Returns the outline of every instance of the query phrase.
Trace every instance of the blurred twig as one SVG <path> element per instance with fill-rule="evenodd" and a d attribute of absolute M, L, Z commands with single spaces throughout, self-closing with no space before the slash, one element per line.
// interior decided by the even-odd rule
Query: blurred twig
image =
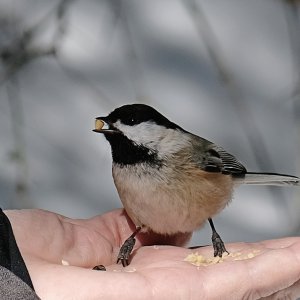
<path fill-rule="evenodd" d="M 53 44 L 56 50 L 61 44 L 62 40 L 64 37 L 67 31 L 68 25 L 67 13 L 70 6 L 77 0 L 61 0 L 57 6 L 55 13 L 55 16 L 57 21 L 57 25 L 55 33 L 53 39 Z"/>
<path fill-rule="evenodd" d="M 297 125 L 298 134 L 298 138 L 295 142 L 295 147 L 299 149 L 296 163 L 298 172 L 300 169 L 300 114 L 300 38 L 299 31 L 300 27 L 299 23 L 300 23 L 299 7 L 300 1 L 296 0 L 282 0 L 283 8 L 286 16 L 286 20 L 288 28 L 289 39 L 291 50 L 291 55 L 293 63 L 294 69 L 294 77 L 293 89 L 291 95 L 291 99 L 293 100 L 294 108 L 293 110 L 294 114 L 294 118 Z M 294 233 L 299 234 L 300 228 L 299 226 Z M 298 210 L 300 210 L 300 204 L 298 200 L 295 204 L 298 204 Z M 299 190 L 297 195 L 300 195 Z M 299 224 L 300 227 L 300 221 Z"/>
<path fill-rule="evenodd" d="M 21 29 L 19 32 L 15 32 L 15 36 L 11 44 L 1 48 L 0 51 L 0 58 L 4 67 L 4 73 L 0 77 L 0 84 L 2 84 L 13 76 L 26 65 L 38 58 L 50 55 L 56 55 L 57 47 L 60 45 L 62 38 L 66 31 L 66 12 L 69 5 L 75 0 L 61 0 L 55 8 L 49 11 L 35 24 L 29 28 L 25 29 L 20 35 Z M 35 45 L 35 41 L 38 37 L 46 28 L 49 25 L 50 19 L 54 14 L 57 24 L 52 43 L 50 46 L 43 48 Z"/>
<path fill-rule="evenodd" d="M 78 84 L 87 86 L 95 94 L 97 99 L 101 99 L 107 106 L 108 104 L 109 108 L 114 101 L 94 82 L 86 77 L 83 73 L 79 71 L 69 67 L 61 60 L 59 55 L 59 51 L 57 51 L 56 56 L 56 62 L 66 76 L 77 82 Z M 62 0 L 60 4 L 57 8 L 56 17 L 58 21 L 58 25 L 56 33 L 54 36 L 54 44 L 56 45 L 56 49 L 58 49 L 60 41 L 66 32 L 66 29 L 68 25 L 66 18 L 67 9 L 71 3 L 76 0 Z M 112 4 L 115 2 L 119 2 L 119 0 L 112 0 Z"/>
<path fill-rule="evenodd" d="M 14 42 L 14 44 L 9 47 L 5 47 L 0 50 L 0 58 L 4 67 L 4 73 L 0 77 L 0 85 L 4 83 L 7 80 L 9 80 L 26 65 L 31 62 L 35 59 L 46 56 L 55 54 L 55 48 L 50 48 L 46 49 L 35 47 L 31 47 L 32 38 L 31 34 L 26 32 L 19 39 Z"/>
<path fill-rule="evenodd" d="M 108 7 L 109 11 L 110 11 L 112 16 L 111 20 L 111 24 L 109 24 L 107 32 L 107 36 L 109 36 L 111 40 L 114 35 L 114 31 L 115 32 L 119 22 L 121 20 L 122 8 L 122 1 L 120 0 L 106 0 L 106 2 L 105 2 Z"/>
<path fill-rule="evenodd" d="M 57 23 L 57 31 L 54 35 L 53 43 L 48 47 L 43 48 L 35 45 L 38 34 L 46 28 L 46 24 L 49 20 L 49 18 L 53 11 L 49 12 L 38 22 L 33 26 L 22 31 L 20 28 L 16 27 L 20 31 L 8 31 L 14 35 L 10 37 L 10 43 L 2 46 L 0 49 L 0 59 L 2 63 L 2 74 L 0 74 L 0 86 L 6 83 L 7 95 L 11 116 L 11 123 L 14 142 L 14 149 L 11 154 L 11 158 L 15 161 L 17 166 L 15 188 L 16 186 L 16 196 L 17 200 L 11 207 L 30 207 L 28 176 L 29 171 L 26 153 L 24 130 L 25 126 L 23 105 L 21 99 L 18 89 L 17 78 L 19 72 L 28 64 L 38 58 L 56 54 L 56 48 L 60 43 L 65 32 L 64 28 L 66 24 L 65 19 L 66 10 L 68 6 L 73 0 L 61 0 L 54 11 L 56 15 Z"/>
<path fill-rule="evenodd" d="M 66 65 L 61 61 L 59 56 L 57 55 L 55 60 L 61 69 L 64 74 L 69 78 L 81 85 L 83 85 L 89 88 L 91 92 L 92 92 L 97 96 L 94 98 L 101 99 L 105 106 L 106 105 L 110 108 L 111 108 L 111 104 L 115 102 L 115 101 L 106 94 L 99 86 L 96 82 L 94 82 L 86 77 L 83 73 L 79 71 L 69 67 Z"/>
<path fill-rule="evenodd" d="M 129 63 L 130 76 L 135 95 L 136 100 L 141 100 L 147 98 L 147 96 L 145 92 L 145 88 L 143 82 L 144 79 L 142 66 L 138 51 L 137 41 L 132 29 L 131 24 L 131 17 L 132 9 L 128 9 L 128 5 L 133 5 L 129 2 L 118 0 L 113 0 L 106 3 L 111 7 L 114 16 L 115 29 L 118 22 L 120 23 L 120 27 L 123 31 L 124 35 L 123 37 L 124 45 L 124 53 L 127 57 L 126 61 L 130 62 Z"/>
<path fill-rule="evenodd" d="M 130 64 L 129 69 L 131 72 L 132 83 L 135 90 L 136 98 L 138 100 L 144 99 L 146 97 L 143 85 L 143 77 L 144 79 L 142 67 L 138 53 L 138 48 L 136 44 L 136 37 L 133 35 L 130 24 L 130 15 L 128 15 L 128 10 L 123 1 L 121 8 L 121 14 L 122 26 L 124 30 L 125 36 L 124 40 L 127 41 L 127 49 L 125 49 Z"/>
<path fill-rule="evenodd" d="M 16 163 L 16 180 L 15 182 L 16 196 L 13 200 L 12 207 L 16 208 L 25 207 L 31 207 L 30 203 L 28 183 L 28 163 L 26 154 L 26 150 L 24 132 L 24 117 L 22 103 L 17 86 L 17 78 L 10 78 L 10 82 L 6 85 L 7 89 L 7 94 L 9 102 L 11 117 L 11 122 L 14 141 L 14 149 L 10 155 L 11 159 Z"/>
<path fill-rule="evenodd" d="M 291 50 L 291 57 L 293 62 L 292 64 L 294 67 L 294 77 L 295 75 L 291 97 L 295 102 L 299 102 L 300 98 L 300 38 L 299 31 L 300 27 L 299 22 L 300 22 L 299 13 L 299 5 L 300 1 L 294 0 L 282 0 L 283 5 L 283 9 L 285 13 L 288 30 L 290 46 Z M 299 120 L 300 115 L 296 115 L 296 120 L 300 121 Z"/>

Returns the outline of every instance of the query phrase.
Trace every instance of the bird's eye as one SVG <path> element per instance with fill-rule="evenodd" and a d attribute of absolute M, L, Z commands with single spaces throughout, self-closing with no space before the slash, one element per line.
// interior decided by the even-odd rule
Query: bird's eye
<path fill-rule="evenodd" d="M 130 117 L 126 119 L 124 123 L 128 125 L 134 125 L 138 123 L 136 118 L 132 117 Z"/>

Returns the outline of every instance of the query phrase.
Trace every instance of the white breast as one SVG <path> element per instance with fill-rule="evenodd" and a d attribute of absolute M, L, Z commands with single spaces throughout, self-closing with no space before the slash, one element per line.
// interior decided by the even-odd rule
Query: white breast
<path fill-rule="evenodd" d="M 207 219 L 220 211 L 226 204 L 230 200 L 232 187 L 230 177 L 225 175 L 211 174 L 198 170 L 197 172 L 186 170 L 178 170 L 178 172 L 165 167 L 158 169 L 152 168 L 143 164 L 133 165 L 122 167 L 115 164 L 113 167 L 113 177 L 121 200 L 128 214 L 136 226 L 144 226 L 158 233 L 167 234 L 172 234 L 180 232 L 191 232 L 200 227 Z"/>

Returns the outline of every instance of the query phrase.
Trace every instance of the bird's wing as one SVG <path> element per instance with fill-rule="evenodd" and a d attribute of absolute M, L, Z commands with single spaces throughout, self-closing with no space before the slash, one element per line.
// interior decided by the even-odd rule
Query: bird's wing
<path fill-rule="evenodd" d="M 230 154 L 226 151 L 220 147 L 216 146 L 214 146 L 214 149 L 221 160 L 223 165 L 222 170 L 221 168 L 222 173 L 228 173 L 233 175 L 244 174 L 248 172 L 241 162 L 237 160 L 234 156 Z"/>
<path fill-rule="evenodd" d="M 224 174 L 229 174 L 238 176 L 247 173 L 246 169 L 234 156 L 230 154 L 222 148 L 211 143 L 209 143 L 206 148 L 201 165 L 202 169 L 208 172 L 220 172 Z"/>

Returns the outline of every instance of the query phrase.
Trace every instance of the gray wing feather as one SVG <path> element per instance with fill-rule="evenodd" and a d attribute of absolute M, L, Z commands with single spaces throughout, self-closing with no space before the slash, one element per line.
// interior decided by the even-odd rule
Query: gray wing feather
<path fill-rule="evenodd" d="M 243 164 L 237 160 L 234 156 L 229 153 L 222 148 L 211 142 L 203 138 L 193 135 L 192 142 L 192 155 L 194 162 L 196 162 L 201 169 L 210 172 L 221 173 L 226 174 L 230 174 L 237 177 L 244 177 L 247 171 Z"/>
<path fill-rule="evenodd" d="M 225 174 L 238 175 L 242 175 L 246 173 L 247 171 L 245 167 L 232 155 L 227 152 L 222 148 L 212 144 L 211 148 L 207 150 L 204 162 L 204 169 L 209 172 L 220 172 Z"/>

